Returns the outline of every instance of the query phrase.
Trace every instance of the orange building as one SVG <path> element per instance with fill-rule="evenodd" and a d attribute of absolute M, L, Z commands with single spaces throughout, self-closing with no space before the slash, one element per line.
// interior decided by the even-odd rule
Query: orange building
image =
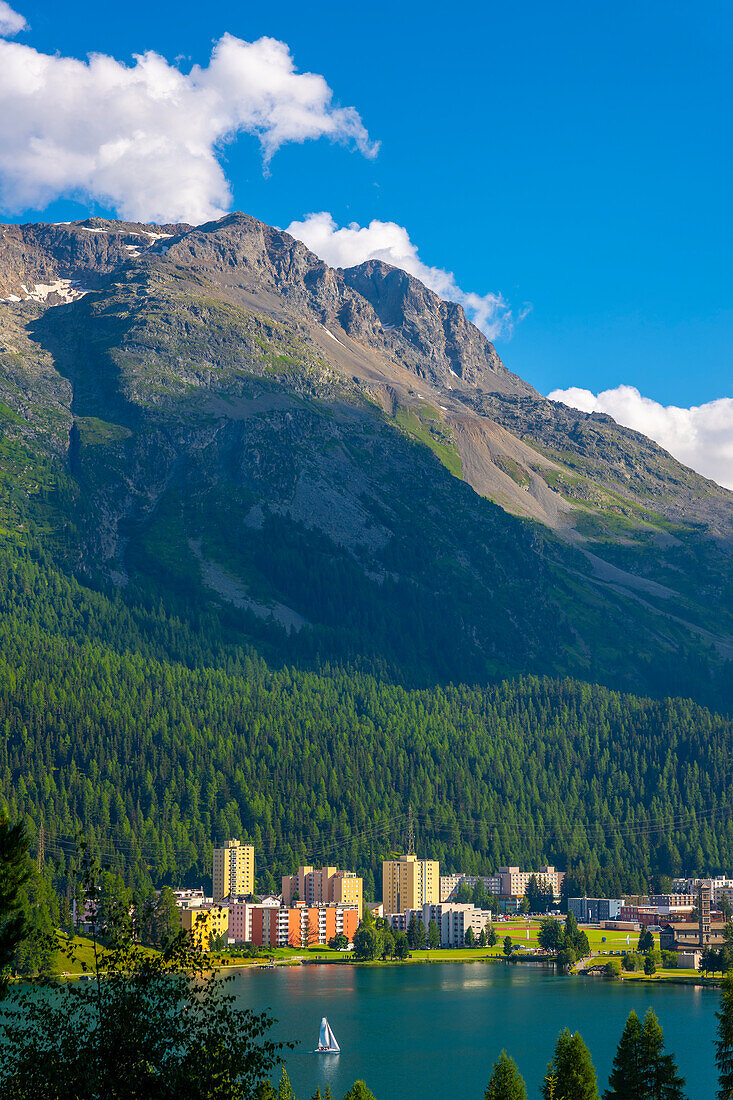
<path fill-rule="evenodd" d="M 252 907 L 251 930 L 252 942 L 258 946 L 307 948 L 319 944 L 326 945 L 328 940 L 342 933 L 351 944 L 360 920 L 358 906 L 331 904 L 309 906 L 299 904 L 277 908 L 256 905 Z"/>

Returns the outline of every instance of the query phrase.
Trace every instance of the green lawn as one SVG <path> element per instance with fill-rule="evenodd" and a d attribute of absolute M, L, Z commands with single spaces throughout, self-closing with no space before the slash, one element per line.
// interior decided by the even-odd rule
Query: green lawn
<path fill-rule="evenodd" d="M 637 948 L 639 937 L 638 932 L 620 930 L 615 931 L 600 929 L 592 929 L 584 927 L 592 949 L 596 951 L 633 951 Z M 654 947 L 659 948 L 659 936 L 654 934 Z"/>
<path fill-rule="evenodd" d="M 411 951 L 412 961 L 454 961 L 485 958 L 489 955 L 501 954 L 501 950 L 498 946 L 494 948 L 467 948 L 453 949 L 415 950 Z"/>
<path fill-rule="evenodd" d="M 592 950 L 600 952 L 635 950 L 638 942 L 639 933 L 630 931 L 598 929 L 581 926 L 582 930 L 586 932 Z M 540 924 L 539 920 L 514 919 L 510 921 L 494 923 L 494 927 L 501 943 L 507 935 L 511 936 L 513 942 L 530 946 L 537 946 L 537 937 Z M 655 939 L 655 947 L 658 947 L 658 935 Z M 630 941 L 627 947 L 627 935 Z M 529 929 L 529 938 L 526 937 Z"/>
<path fill-rule="evenodd" d="M 52 957 L 52 974 L 64 976 L 78 976 L 84 973 L 92 973 L 94 968 L 94 949 L 92 940 L 87 937 L 75 936 L 71 942 L 75 958 L 70 960 L 65 950 L 57 950 Z M 141 950 L 146 953 L 154 953 L 154 948 L 142 947 Z M 104 954 L 104 949 L 99 945 L 98 950 L 100 957 Z M 67 939 L 64 935 L 63 940 Z"/>
<path fill-rule="evenodd" d="M 234 951 L 216 952 L 211 952 L 211 961 L 213 965 L 230 966 L 266 965 L 270 957 L 274 958 L 276 963 L 287 963 L 300 960 L 345 961 L 351 961 L 350 953 L 344 953 L 330 949 L 326 946 L 314 946 L 306 948 L 269 948 L 263 949 L 263 953 L 255 958 Z"/>
<path fill-rule="evenodd" d="M 94 965 L 94 954 L 92 941 L 85 937 L 75 936 L 71 942 L 76 958 L 72 962 L 62 950 L 55 951 L 52 960 L 52 972 L 58 974 L 78 975 L 84 972 L 91 972 Z"/>

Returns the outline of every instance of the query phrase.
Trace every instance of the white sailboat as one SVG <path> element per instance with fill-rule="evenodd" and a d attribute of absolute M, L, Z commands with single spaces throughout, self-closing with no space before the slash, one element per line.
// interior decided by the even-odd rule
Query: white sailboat
<path fill-rule="evenodd" d="M 340 1048 L 326 1017 L 323 1017 L 321 1022 L 319 1040 L 318 1046 L 315 1051 L 317 1053 L 340 1053 Z"/>

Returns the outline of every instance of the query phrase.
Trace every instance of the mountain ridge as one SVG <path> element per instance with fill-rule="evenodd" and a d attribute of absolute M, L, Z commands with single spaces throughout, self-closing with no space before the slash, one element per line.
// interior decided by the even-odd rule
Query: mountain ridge
<path fill-rule="evenodd" d="M 597 414 L 583 414 L 548 401 L 506 368 L 488 339 L 467 321 L 460 306 L 444 302 L 410 275 L 373 260 L 349 269 L 331 269 L 294 238 L 239 212 L 203 226 L 151 226 L 91 219 L 68 226 L 0 228 L 1 400 L 11 415 L 2 422 L 6 437 L 54 459 L 71 500 L 62 507 L 66 566 L 95 584 L 150 585 L 170 597 L 182 583 L 226 609 L 238 606 L 250 631 L 262 607 L 309 624 L 306 633 L 353 638 L 345 650 L 353 656 L 365 645 L 370 604 L 381 609 L 371 657 L 384 645 L 396 660 L 399 636 L 417 622 L 415 599 L 435 605 L 444 647 L 466 646 L 472 676 L 502 668 L 593 674 L 631 686 L 644 686 L 644 662 L 668 662 L 685 646 L 720 673 L 732 652 L 733 607 L 726 589 L 733 529 L 733 494 L 687 470 L 657 445 Z M 339 575 L 341 619 L 327 605 L 329 567 Z M 315 601 L 299 559 L 308 563 L 324 592 Z M 617 637 L 594 653 L 604 617 Z M 639 632 L 625 655 L 624 621 Z"/>

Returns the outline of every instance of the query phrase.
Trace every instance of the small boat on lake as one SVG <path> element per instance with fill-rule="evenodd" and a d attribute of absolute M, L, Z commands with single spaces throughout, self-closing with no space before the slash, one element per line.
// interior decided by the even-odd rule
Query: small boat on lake
<path fill-rule="evenodd" d="M 340 1048 L 326 1017 L 324 1016 L 321 1022 L 319 1041 L 318 1046 L 314 1052 L 319 1053 L 340 1053 Z"/>

